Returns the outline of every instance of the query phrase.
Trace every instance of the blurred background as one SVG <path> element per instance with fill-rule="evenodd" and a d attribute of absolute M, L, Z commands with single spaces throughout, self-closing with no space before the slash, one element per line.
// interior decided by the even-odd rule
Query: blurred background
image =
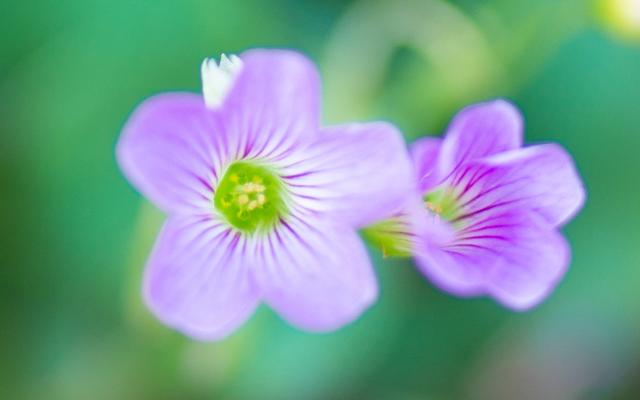
<path fill-rule="evenodd" d="M 496 0 L 218 1 L 4 1 L 0 6 L 0 365 L 0 399 L 640 399 L 640 104 L 640 0 Z M 128 185 L 114 162 L 114 145 L 127 116 L 143 98 L 166 90 L 200 91 L 199 68 L 203 58 L 255 47 L 297 48 L 318 63 L 324 81 L 324 122 L 383 119 L 399 125 L 410 141 L 427 134 L 440 134 L 455 111 L 469 103 L 500 96 L 510 98 L 524 111 L 528 142 L 557 141 L 573 154 L 590 193 L 585 209 L 565 230 L 574 250 L 570 271 L 547 302 L 528 313 L 511 313 L 488 299 L 460 300 L 436 290 L 405 260 L 384 259 L 372 249 L 381 286 L 380 301 L 355 323 L 333 334 L 313 335 L 294 330 L 264 306 L 238 333 L 220 343 L 197 343 L 159 324 L 141 304 L 140 273 L 163 217 Z"/>

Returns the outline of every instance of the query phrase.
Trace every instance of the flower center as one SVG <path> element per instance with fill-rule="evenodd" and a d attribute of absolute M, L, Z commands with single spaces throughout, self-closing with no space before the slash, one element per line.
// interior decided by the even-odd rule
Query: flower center
<path fill-rule="evenodd" d="M 440 217 L 448 221 L 454 220 L 460 211 L 457 195 L 451 187 L 445 187 L 441 186 L 429 192 L 423 197 L 424 203 L 426 208 L 435 213 Z"/>
<path fill-rule="evenodd" d="M 250 233 L 267 230 L 273 227 L 287 211 L 282 181 L 276 174 L 266 167 L 246 162 L 235 162 L 230 165 L 219 184 L 216 190 L 214 198 L 214 205 L 217 210 L 224 215 L 229 223 L 239 230 Z"/>

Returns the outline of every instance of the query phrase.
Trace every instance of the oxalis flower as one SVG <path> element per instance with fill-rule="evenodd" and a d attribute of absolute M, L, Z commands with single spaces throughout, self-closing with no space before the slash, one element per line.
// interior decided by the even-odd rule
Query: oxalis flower
<path fill-rule="evenodd" d="M 464 108 L 452 121 L 443 139 L 428 137 L 414 143 L 411 150 L 418 177 L 418 199 L 422 201 L 421 210 L 408 206 L 396 217 L 375 225 L 367 230 L 369 236 L 383 246 L 392 255 L 413 255 L 420 270 L 437 285 L 446 291 L 461 296 L 490 295 L 509 308 L 521 310 L 534 306 L 546 297 L 565 273 L 570 259 L 570 249 L 558 230 L 573 217 L 582 206 L 585 198 L 584 189 L 571 157 L 564 149 L 555 143 L 523 147 L 523 122 L 519 111 L 507 101 L 497 100 Z M 417 227 L 408 220 L 415 221 L 420 212 L 431 215 L 429 223 Z"/>
<path fill-rule="evenodd" d="M 309 331 L 331 331 L 357 318 L 377 297 L 377 283 L 366 251 L 355 229 L 389 216 L 391 210 L 399 208 L 412 183 L 413 168 L 400 134 L 393 126 L 384 123 L 350 124 L 319 128 L 319 79 L 313 63 L 295 52 L 275 50 L 252 50 L 237 56 L 202 63 L 203 96 L 190 93 L 170 93 L 158 95 L 143 102 L 128 120 L 116 149 L 120 167 L 135 188 L 168 215 L 146 266 L 144 281 L 144 300 L 159 320 L 195 338 L 213 340 L 227 336 L 249 317 L 260 302 L 265 302 L 291 324 Z"/>

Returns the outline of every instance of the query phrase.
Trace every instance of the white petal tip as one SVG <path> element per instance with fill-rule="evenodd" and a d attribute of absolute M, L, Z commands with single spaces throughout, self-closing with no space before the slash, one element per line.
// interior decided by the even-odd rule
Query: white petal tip
<path fill-rule="evenodd" d="M 215 59 L 211 58 L 203 60 L 201 67 L 201 71 L 204 101 L 207 107 L 212 108 L 217 108 L 222 104 L 234 81 L 236 76 L 242 67 L 242 60 L 234 54 L 229 57 L 222 53 L 218 64 Z"/>

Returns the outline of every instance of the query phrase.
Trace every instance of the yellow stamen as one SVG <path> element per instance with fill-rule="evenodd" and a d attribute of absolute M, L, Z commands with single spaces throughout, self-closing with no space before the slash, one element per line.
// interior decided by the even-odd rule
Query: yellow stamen
<path fill-rule="evenodd" d="M 244 205 L 248 203 L 249 201 L 249 197 L 248 195 L 243 193 L 244 194 L 239 195 L 237 201 L 239 205 Z"/>
<path fill-rule="evenodd" d="M 426 208 L 438 214 L 440 214 L 442 213 L 442 209 L 440 205 L 436 205 L 428 201 L 426 201 L 425 204 Z"/>

